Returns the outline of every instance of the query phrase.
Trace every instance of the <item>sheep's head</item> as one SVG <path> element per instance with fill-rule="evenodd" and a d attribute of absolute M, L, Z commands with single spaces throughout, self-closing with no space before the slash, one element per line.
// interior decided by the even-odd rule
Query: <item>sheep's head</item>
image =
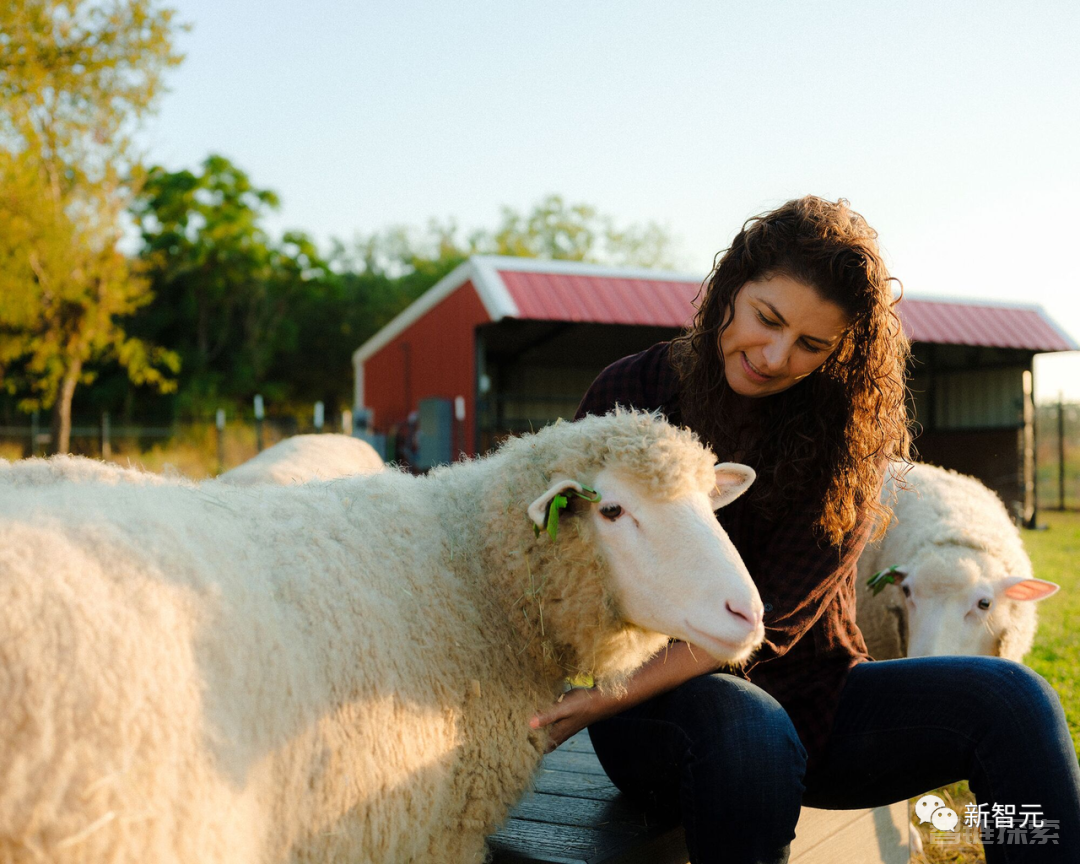
<path fill-rule="evenodd" d="M 534 497 L 515 496 L 520 528 L 529 551 L 522 558 L 529 582 L 522 625 L 549 645 L 552 656 L 567 671 L 587 672 L 599 678 L 617 678 L 632 671 L 671 636 L 689 641 L 723 662 L 738 663 L 747 658 L 763 637 L 762 602 L 738 554 L 717 521 L 713 511 L 739 496 L 753 481 L 753 472 L 743 465 L 716 465 L 713 455 L 690 433 L 646 412 L 623 411 L 552 427 L 509 444 L 503 452 L 525 455 Z"/>
<path fill-rule="evenodd" d="M 1014 561 L 1009 565 L 997 554 L 963 545 L 940 544 L 923 553 L 910 563 L 897 565 L 893 574 L 903 598 L 907 622 L 907 656 L 973 655 L 1000 656 L 1019 661 L 1030 650 L 1036 626 L 1036 615 L 1033 602 L 1050 596 L 1058 590 L 1058 584 L 1031 577 L 1028 561 Z"/>

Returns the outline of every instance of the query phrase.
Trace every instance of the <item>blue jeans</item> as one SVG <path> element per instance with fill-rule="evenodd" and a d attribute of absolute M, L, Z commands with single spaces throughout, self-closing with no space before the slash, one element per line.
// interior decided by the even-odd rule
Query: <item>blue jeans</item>
<path fill-rule="evenodd" d="M 724 673 L 702 676 L 612 718 L 592 725 L 589 730 L 597 755 L 614 784 L 660 818 L 683 822 L 692 863 L 770 864 L 786 862 L 802 804 L 825 809 L 868 808 L 904 800 L 966 778 L 978 802 L 1016 806 L 1018 828 L 1023 805 L 1038 805 L 1048 828 L 1057 819 L 1059 842 L 1042 845 L 986 844 L 987 864 L 1080 861 L 1080 769 L 1059 698 L 1045 679 L 1018 663 L 991 657 L 929 657 L 862 663 L 852 669 L 842 692 L 834 726 L 822 759 L 807 773 L 806 752 L 786 712 L 772 697 L 751 683 Z"/>

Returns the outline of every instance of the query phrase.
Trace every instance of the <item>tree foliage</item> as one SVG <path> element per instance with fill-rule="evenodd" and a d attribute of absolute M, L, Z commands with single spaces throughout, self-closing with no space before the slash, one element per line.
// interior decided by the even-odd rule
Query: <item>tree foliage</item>
<path fill-rule="evenodd" d="M 267 373 L 295 337 L 299 309 L 310 309 L 314 299 L 322 295 L 330 270 L 310 239 L 300 233 L 290 233 L 275 242 L 262 227 L 262 219 L 279 205 L 274 192 L 254 187 L 247 174 L 219 154 L 205 159 L 200 173 L 151 168 L 133 210 L 142 234 L 144 259 L 152 280 L 155 300 L 138 320 L 139 332 L 178 351 L 183 359 L 181 412 L 203 413 L 221 399 L 245 401 L 258 391 L 278 400 L 287 394 Z"/>
<path fill-rule="evenodd" d="M 6 389 L 24 392 L 23 407 L 53 407 L 53 449 L 69 449 L 71 400 L 77 385 L 91 379 L 88 363 L 111 358 L 120 362 L 133 381 L 168 389 L 177 356 L 126 335 L 119 321 L 149 301 L 147 284 L 133 273 L 117 247 L 126 199 L 126 179 L 137 165 L 130 148 L 134 124 L 154 105 L 165 69 L 180 61 L 171 44 L 176 28 L 171 10 L 158 8 L 153 0 L 116 0 L 105 5 L 82 0 L 11 0 L 0 8 L 0 258 L 6 266 L 0 304 L 0 368 Z"/>
<path fill-rule="evenodd" d="M 75 223 L 43 185 L 41 174 L 24 160 L 0 152 L 0 369 L 7 369 L 3 384 L 9 393 L 22 393 L 21 408 L 31 410 L 56 404 L 69 405 L 76 385 L 93 381 L 95 373 L 87 366 L 92 360 L 108 357 L 121 363 L 134 383 L 154 385 L 163 392 L 176 386 L 162 371 L 177 371 L 178 356 L 125 334 L 116 319 L 130 315 L 150 300 L 145 281 L 131 273 L 128 260 L 107 237 L 103 241 Z"/>

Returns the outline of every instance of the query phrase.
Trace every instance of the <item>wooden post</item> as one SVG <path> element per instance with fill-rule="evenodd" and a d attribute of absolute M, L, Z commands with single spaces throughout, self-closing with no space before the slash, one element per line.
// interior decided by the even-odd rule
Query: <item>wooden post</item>
<path fill-rule="evenodd" d="M 102 412 L 101 419 L 101 455 L 102 459 L 109 459 L 111 455 L 110 426 L 109 412 Z"/>
<path fill-rule="evenodd" d="M 1057 415 L 1058 427 L 1058 461 L 1059 465 L 1058 492 L 1059 510 L 1065 511 L 1065 432 L 1063 394 L 1059 389 L 1059 395 Z"/>
<path fill-rule="evenodd" d="M 314 406 L 314 415 L 313 419 L 316 432 L 321 433 L 324 427 L 325 415 L 325 407 L 323 401 L 317 401 Z"/>
<path fill-rule="evenodd" d="M 1022 384 L 1024 397 L 1023 412 L 1023 429 L 1021 433 L 1020 467 L 1021 492 L 1024 499 L 1022 526 L 1033 530 L 1036 526 L 1038 505 L 1037 500 L 1037 489 L 1035 481 L 1035 414 L 1033 373 L 1030 368 L 1023 372 Z"/>
<path fill-rule="evenodd" d="M 224 409 L 218 409 L 216 413 L 217 444 L 218 474 L 224 470 L 224 435 L 226 416 Z"/>
<path fill-rule="evenodd" d="M 36 409 L 31 415 L 30 438 L 30 448 L 29 454 L 32 458 L 37 455 L 37 448 L 39 432 L 39 413 Z"/>
<path fill-rule="evenodd" d="M 264 404 L 262 395 L 256 394 L 254 397 L 254 412 L 256 428 L 256 436 L 257 452 L 261 453 L 264 447 L 263 429 L 264 411 Z"/>

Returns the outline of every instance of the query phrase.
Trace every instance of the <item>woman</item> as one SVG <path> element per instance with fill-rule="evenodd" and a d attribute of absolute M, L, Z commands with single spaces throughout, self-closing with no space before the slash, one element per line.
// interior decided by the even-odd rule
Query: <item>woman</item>
<path fill-rule="evenodd" d="M 846 204 L 807 196 L 747 222 L 711 275 L 693 325 L 683 337 L 616 362 L 597 377 L 577 412 L 603 414 L 617 404 L 663 411 L 671 421 L 694 429 L 721 459 L 751 464 L 759 475 L 751 492 L 717 514 L 755 579 L 765 605 L 766 642 L 748 663 L 725 671 L 701 650 L 679 642 L 638 671 L 621 698 L 579 689 L 533 719 L 533 727 L 548 727 L 553 748 L 587 725 L 599 759 L 615 785 L 661 815 L 682 820 L 694 863 L 785 862 L 802 804 L 839 810 L 889 804 L 965 778 L 986 805 L 1040 805 L 1042 829 L 1029 829 L 1029 845 L 987 844 L 987 861 L 1074 861 L 1080 836 L 1080 772 L 1060 702 L 1045 680 L 1019 664 L 995 658 L 942 657 L 871 662 L 854 619 L 855 564 L 868 539 L 887 525 L 890 510 L 878 500 L 885 465 L 909 460 L 904 378 L 909 349 L 893 309 L 891 282 L 870 226 Z"/>

